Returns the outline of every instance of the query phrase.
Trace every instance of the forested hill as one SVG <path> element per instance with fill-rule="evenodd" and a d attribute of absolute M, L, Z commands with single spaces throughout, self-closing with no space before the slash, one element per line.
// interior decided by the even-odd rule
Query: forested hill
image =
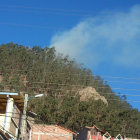
<path fill-rule="evenodd" d="M 136 133 L 140 132 L 140 114 L 137 110 L 132 108 L 127 102 L 122 100 L 122 97 L 115 95 L 108 84 L 102 79 L 98 76 L 94 76 L 90 70 L 85 68 L 77 63 L 73 60 L 60 54 L 56 56 L 55 48 L 49 48 L 47 47 L 43 49 L 39 47 L 35 46 L 32 48 L 22 46 L 17 44 L 10 43 L 8 44 L 0 44 L 0 91 L 20 92 L 21 95 L 27 93 L 30 95 L 41 93 L 44 93 L 44 97 L 40 99 L 32 99 L 30 103 L 30 109 L 38 114 L 38 118 L 40 123 L 51 124 L 57 124 L 65 127 L 75 131 L 77 131 L 81 128 L 79 127 L 96 125 L 100 128 L 109 131 L 113 135 L 117 134 L 118 132 L 122 134 L 129 135 L 128 133 Z M 102 99 L 95 100 L 94 96 L 89 98 L 86 100 L 81 100 L 81 96 L 80 91 L 84 90 L 88 88 L 95 90 L 102 98 L 108 102 L 106 104 Z"/>

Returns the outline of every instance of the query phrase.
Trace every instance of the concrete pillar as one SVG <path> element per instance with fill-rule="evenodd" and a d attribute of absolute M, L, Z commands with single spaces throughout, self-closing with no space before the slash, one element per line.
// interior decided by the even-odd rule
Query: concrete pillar
<path fill-rule="evenodd" d="M 10 129 L 11 120 L 12 116 L 13 108 L 14 101 L 13 98 L 9 98 L 8 96 L 7 101 L 7 103 L 5 115 L 4 126 L 4 130 L 5 130 L 9 131 Z"/>

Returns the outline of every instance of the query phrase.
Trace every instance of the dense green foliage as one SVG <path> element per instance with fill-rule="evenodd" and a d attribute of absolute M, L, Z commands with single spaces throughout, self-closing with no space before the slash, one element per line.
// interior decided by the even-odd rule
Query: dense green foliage
<path fill-rule="evenodd" d="M 102 79 L 98 76 L 94 76 L 91 71 L 78 64 L 73 60 L 72 60 L 66 56 L 65 58 L 62 54 L 56 55 L 55 48 L 49 48 L 47 47 L 43 49 L 37 46 L 31 48 L 11 43 L 4 45 L 5 44 L 0 45 L 0 91 L 6 91 L 19 92 L 22 94 L 27 93 L 31 95 L 39 93 L 44 93 L 45 97 L 38 99 L 33 99 L 30 103 L 30 109 L 34 111 L 38 114 L 38 123 L 53 124 L 58 124 L 65 127 L 75 131 L 79 131 L 80 127 L 96 125 L 100 128 L 109 131 L 113 135 L 120 133 L 130 136 L 132 136 L 127 133 L 136 133 L 140 132 L 140 114 L 138 110 L 134 109 L 125 101 L 121 100 L 121 97 L 115 95 L 108 84 Z M 100 100 L 96 101 L 93 99 L 86 101 L 80 101 L 79 95 L 77 95 L 77 91 L 84 88 L 89 86 L 95 88 L 98 93 L 106 98 L 108 102 L 108 105 L 106 105 Z"/>

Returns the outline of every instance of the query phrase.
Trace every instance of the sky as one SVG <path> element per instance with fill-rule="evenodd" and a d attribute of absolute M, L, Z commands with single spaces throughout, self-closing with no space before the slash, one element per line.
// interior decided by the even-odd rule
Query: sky
<path fill-rule="evenodd" d="M 138 108 L 140 111 L 140 66 L 139 62 L 140 58 L 140 1 L 138 0 L 68 0 L 50 0 L 35 0 L 37 1 L 29 0 L 20 1 L 16 0 L 1 0 L 0 3 L 0 43 L 5 43 L 12 42 L 27 46 L 33 47 L 35 45 L 41 46 L 42 48 L 46 46 L 50 47 L 55 46 L 58 53 L 62 53 L 65 55 L 69 55 L 70 59 L 75 59 L 77 62 L 83 64 L 87 68 L 91 69 L 94 75 L 99 75 L 112 87 L 113 91 L 117 93 L 126 94 L 128 101 L 134 108 Z"/>

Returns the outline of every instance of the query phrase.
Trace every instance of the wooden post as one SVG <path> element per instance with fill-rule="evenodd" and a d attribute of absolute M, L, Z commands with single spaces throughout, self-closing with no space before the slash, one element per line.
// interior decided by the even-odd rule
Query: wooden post
<path fill-rule="evenodd" d="M 27 124 L 26 120 L 27 122 L 26 118 L 27 119 L 26 113 L 27 109 L 28 99 L 28 94 L 25 94 L 24 105 L 23 113 L 22 118 L 22 124 L 21 137 L 22 140 L 26 140 L 26 134 Z"/>

